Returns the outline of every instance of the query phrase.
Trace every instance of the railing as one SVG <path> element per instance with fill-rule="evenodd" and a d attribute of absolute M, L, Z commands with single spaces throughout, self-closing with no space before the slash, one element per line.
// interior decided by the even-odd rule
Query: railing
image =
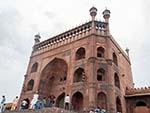
<path fill-rule="evenodd" d="M 92 25 L 92 21 L 90 21 L 86 23 L 75 28 L 70 30 L 58 35 L 48 39 L 39 43 L 34 45 L 33 50 L 33 55 L 35 55 L 51 49 L 55 48 L 68 43 L 72 42 L 85 37 L 89 35 L 91 33 Z M 100 35 L 105 35 L 106 33 L 106 29 L 107 23 L 99 21 L 94 21 L 94 25 L 97 33 Z"/>

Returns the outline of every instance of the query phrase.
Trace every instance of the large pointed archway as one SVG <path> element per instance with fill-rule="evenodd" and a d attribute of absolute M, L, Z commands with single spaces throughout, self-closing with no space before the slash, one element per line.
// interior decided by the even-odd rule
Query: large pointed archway
<path fill-rule="evenodd" d="M 62 59 L 56 58 L 54 59 L 46 65 L 44 69 L 42 70 L 39 86 L 39 95 L 42 97 L 47 97 L 51 95 L 49 94 L 52 94 L 56 91 L 54 90 L 58 90 L 57 87 L 60 83 L 61 82 L 65 81 L 66 79 L 63 78 L 67 78 L 67 72 L 68 68 L 67 63 Z"/>
<path fill-rule="evenodd" d="M 83 94 L 79 92 L 76 92 L 72 97 L 72 107 L 74 111 L 81 111 L 83 107 Z"/>

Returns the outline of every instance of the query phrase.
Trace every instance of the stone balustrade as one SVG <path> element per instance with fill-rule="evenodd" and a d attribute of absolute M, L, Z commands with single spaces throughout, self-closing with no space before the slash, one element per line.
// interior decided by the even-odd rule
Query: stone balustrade
<path fill-rule="evenodd" d="M 92 21 L 90 21 L 77 27 L 63 33 L 48 39 L 39 43 L 34 45 L 33 48 L 32 56 L 36 55 L 43 52 L 47 51 L 51 49 L 56 48 L 63 45 L 77 40 L 85 37 L 91 34 L 92 25 Z M 97 34 L 100 35 L 105 35 L 106 33 L 106 29 L 107 23 L 99 21 L 94 21 L 94 27 L 95 25 L 94 29 L 96 29 Z"/>

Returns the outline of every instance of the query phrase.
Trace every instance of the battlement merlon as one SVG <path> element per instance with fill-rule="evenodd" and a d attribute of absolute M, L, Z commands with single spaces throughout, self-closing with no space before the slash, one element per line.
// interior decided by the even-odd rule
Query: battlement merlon
<path fill-rule="evenodd" d="M 138 96 L 149 95 L 150 97 L 150 87 L 143 87 L 145 88 L 141 87 L 143 88 L 128 88 L 126 89 L 126 93 L 125 97 L 129 97 Z"/>

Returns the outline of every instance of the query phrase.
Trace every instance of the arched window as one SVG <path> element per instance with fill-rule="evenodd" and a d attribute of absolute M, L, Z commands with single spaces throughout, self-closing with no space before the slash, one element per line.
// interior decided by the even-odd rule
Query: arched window
<path fill-rule="evenodd" d="M 106 100 L 106 96 L 103 92 L 99 92 L 101 93 L 98 93 L 97 98 L 97 106 L 106 110 L 106 105 L 107 107 L 106 102 L 107 104 Z"/>
<path fill-rule="evenodd" d="M 28 82 L 27 87 L 27 91 L 29 91 L 33 89 L 34 85 L 34 80 L 32 79 Z"/>
<path fill-rule="evenodd" d="M 113 53 L 113 61 L 116 66 L 118 66 L 118 62 L 117 57 L 115 53 Z"/>
<path fill-rule="evenodd" d="M 105 77 L 105 70 L 102 68 L 101 68 L 97 70 L 97 80 L 99 81 L 103 81 Z"/>
<path fill-rule="evenodd" d="M 74 80 L 72 81 L 76 82 L 80 82 L 84 80 L 82 79 L 85 77 L 82 77 L 86 75 L 85 74 L 84 69 L 80 68 L 79 68 L 75 71 L 74 76 Z"/>
<path fill-rule="evenodd" d="M 97 57 L 102 58 L 104 58 L 104 52 L 105 52 L 104 48 L 100 47 L 98 47 L 97 50 Z"/>
<path fill-rule="evenodd" d="M 136 103 L 136 106 L 146 106 L 146 103 L 142 101 L 140 101 Z"/>
<path fill-rule="evenodd" d="M 120 88 L 120 81 L 117 73 L 115 73 L 114 76 L 115 86 L 119 88 Z"/>
<path fill-rule="evenodd" d="M 31 69 L 31 73 L 36 72 L 38 67 L 38 63 L 37 62 L 33 64 Z"/>
<path fill-rule="evenodd" d="M 85 48 L 82 47 L 78 49 L 76 53 L 76 58 L 74 59 L 78 60 L 86 58 L 85 57 Z"/>
<path fill-rule="evenodd" d="M 121 112 L 120 113 L 122 112 L 122 108 L 120 98 L 118 96 L 116 99 L 116 108 L 117 112 Z"/>

